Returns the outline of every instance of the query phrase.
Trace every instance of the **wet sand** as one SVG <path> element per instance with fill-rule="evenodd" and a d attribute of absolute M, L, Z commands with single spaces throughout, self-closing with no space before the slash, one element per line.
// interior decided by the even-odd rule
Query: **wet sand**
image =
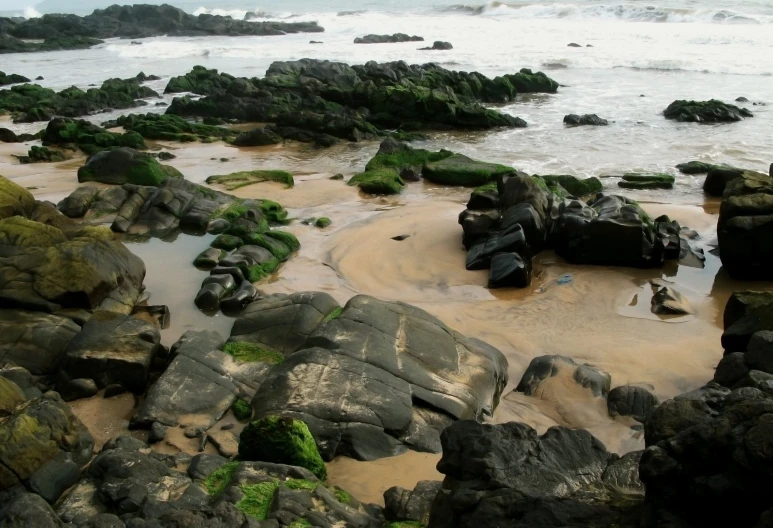
<path fill-rule="evenodd" d="M 636 198 L 653 217 L 664 213 L 700 233 L 698 245 L 707 251 L 704 269 L 670 263 L 663 269 L 648 270 L 570 265 L 549 251 L 536 257 L 533 286 L 523 290 L 488 290 L 486 271 L 467 272 L 457 216 L 463 209 L 470 190 L 445 188 L 426 183 L 409 184 L 401 196 L 367 197 L 343 182 L 328 179 L 337 172 L 348 177 L 361 168 L 377 148 L 377 143 L 337 146 L 324 152 L 304 145 L 239 149 L 218 143 L 209 145 L 160 145 L 179 156 L 170 162 L 193 181 L 202 182 L 208 175 L 263 168 L 284 168 L 294 173 L 297 185 L 289 190 L 276 183 L 262 183 L 238 189 L 234 194 L 242 197 L 269 198 L 287 206 L 293 218 L 328 216 L 334 223 L 324 230 L 294 222 L 286 228 L 298 236 L 303 248 L 258 288 L 267 293 L 315 290 L 329 292 L 342 304 L 358 292 L 411 303 L 425 309 L 459 332 L 490 342 L 508 357 L 510 381 L 493 422 L 524 421 L 541 432 L 553 425 L 588 428 L 612 450 L 622 453 L 644 446 L 641 433 L 631 429 L 632 422 L 608 417 L 605 402 L 558 376 L 533 398 L 511 392 L 533 357 L 557 353 L 598 367 L 612 374 L 612 386 L 641 383 L 662 399 L 699 387 L 709 380 L 722 353 L 719 343 L 722 311 L 731 292 L 738 289 L 771 289 L 770 284 L 736 282 L 725 275 L 718 258 L 708 253 L 716 241 L 715 226 L 719 201 L 696 194 L 607 190 Z M 190 264 L 194 257 L 208 245 L 205 239 L 180 235 L 172 242 L 155 239 L 129 246 L 146 261 L 149 302 L 169 305 L 172 311 L 172 326 L 163 332 L 164 344 L 171 344 L 188 328 L 213 328 L 228 336 L 232 320 L 222 315 L 211 317 L 199 313 L 192 301 L 205 275 Z M 434 468 L 438 456 L 412 454 L 368 463 L 339 459 L 330 464 L 331 482 L 347 489 L 363 501 L 378 502 L 382 492 L 396 483 L 410 488 L 417 480 L 441 478 Z M 7 156 L 20 145 L 4 146 L 0 152 L 0 172 L 26 186 L 38 186 L 31 192 L 43 199 L 75 189 L 75 163 L 9 166 Z M 666 280 L 687 297 L 696 314 L 677 318 L 664 318 L 650 313 L 651 279 Z M 112 421 L 119 411 L 93 403 L 74 402 L 74 408 L 83 407 Z M 171 448 L 189 450 L 196 446 L 174 434 Z M 555 279 L 570 273 L 573 282 L 560 286 Z M 403 241 L 391 240 L 396 235 L 410 235 Z"/>

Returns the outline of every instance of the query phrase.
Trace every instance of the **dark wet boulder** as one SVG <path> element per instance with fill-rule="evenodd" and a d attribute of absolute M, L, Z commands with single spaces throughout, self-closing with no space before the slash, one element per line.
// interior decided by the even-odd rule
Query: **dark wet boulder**
<path fill-rule="evenodd" d="M 467 204 L 467 210 L 476 211 L 495 210 L 499 208 L 499 197 L 496 184 L 494 183 L 490 183 L 479 187 L 473 191 Z"/>
<path fill-rule="evenodd" d="M 435 41 L 431 47 L 418 48 L 420 51 L 433 50 L 449 50 L 453 49 L 453 45 L 449 42 L 443 41 Z"/>
<path fill-rule="evenodd" d="M 542 72 L 535 73 L 531 70 L 523 67 L 517 74 L 509 74 L 504 76 L 512 85 L 518 93 L 555 93 L 558 91 L 559 83 L 552 79 Z"/>
<path fill-rule="evenodd" d="M 612 417 L 619 416 L 630 416 L 641 422 L 645 422 L 646 419 L 658 404 L 657 398 L 645 388 L 636 386 L 627 385 L 616 387 L 611 390 L 607 396 L 607 405 L 609 413 Z"/>
<path fill-rule="evenodd" d="M 530 258 L 524 258 L 516 253 L 498 253 L 491 258 L 488 284 L 488 288 L 495 288 L 510 287 L 523 288 L 531 285 L 532 263 Z"/>
<path fill-rule="evenodd" d="M 492 267 L 494 257 L 498 254 L 506 253 L 511 255 L 515 254 L 530 260 L 533 252 L 528 243 L 525 232 L 520 224 L 515 224 L 508 229 L 492 232 L 471 244 L 468 250 L 466 261 L 466 269 L 471 270 L 487 269 Z M 500 266 L 494 276 L 495 279 L 505 279 L 510 275 L 508 271 L 525 280 L 530 275 L 525 268 L 525 262 L 519 263 L 506 256 L 499 261 Z M 515 281 L 515 276 L 510 278 Z"/>
<path fill-rule="evenodd" d="M 265 128 L 257 128 L 247 132 L 244 132 L 235 138 L 232 144 L 236 146 L 244 147 L 263 146 L 277 144 L 281 142 L 282 138 L 272 131 Z"/>
<path fill-rule="evenodd" d="M 435 183 L 446 185 L 454 185 L 476 187 L 495 181 L 499 175 L 513 172 L 514 168 L 507 166 L 474 160 L 461 154 L 455 154 L 440 160 L 427 163 L 424 167 L 422 173 L 424 178 Z"/>
<path fill-rule="evenodd" d="M 80 333 L 68 343 L 62 370 L 70 379 L 89 378 L 95 380 L 100 388 L 117 382 L 132 392 L 143 393 L 146 387 L 153 359 L 161 350 L 159 331 L 155 326 L 143 320 L 131 316 L 107 312 L 95 312 L 83 327 Z"/>
<path fill-rule="evenodd" d="M 722 336 L 722 346 L 728 353 L 745 351 L 752 336 L 758 332 L 767 331 L 773 331 L 773 293 L 765 291 L 739 291 L 732 294 L 727 302 L 723 316 L 724 332 Z"/>
<path fill-rule="evenodd" d="M 18 156 L 19 164 L 42 163 L 59 162 L 67 159 L 67 156 L 63 152 L 56 150 L 52 150 L 45 147 L 32 146 L 28 152 L 28 156 Z"/>
<path fill-rule="evenodd" d="M 653 283 L 653 288 L 656 290 L 651 300 L 651 309 L 652 313 L 663 315 L 684 315 L 694 313 L 694 312 L 687 298 L 680 292 L 671 286 L 663 283 Z"/>
<path fill-rule="evenodd" d="M 338 454 L 369 460 L 400 453 L 408 447 L 422 451 L 439 449 L 438 437 L 440 430 L 456 418 L 480 418 L 492 412 L 498 401 L 506 376 L 502 354 L 484 343 L 466 338 L 449 329 L 430 315 L 409 305 L 385 302 L 364 296 L 356 296 L 342 309 L 326 295 L 306 293 L 287 297 L 279 296 L 251 303 L 234 325 L 232 340 L 258 347 L 265 353 L 274 349 L 285 358 L 272 369 L 252 400 L 255 417 L 283 416 L 305 421 L 314 437 L 323 458 L 328 460 Z"/>
<path fill-rule="evenodd" d="M 405 489 L 397 486 L 390 488 L 384 493 L 385 509 L 385 516 L 388 521 L 400 522 L 411 521 L 424 525 L 428 524 L 431 507 L 443 484 L 438 481 L 426 481 L 419 481 L 413 490 Z"/>
<path fill-rule="evenodd" d="M 58 390 L 63 400 L 68 402 L 80 399 L 89 398 L 97 394 L 99 389 L 93 379 L 78 378 L 80 379 L 73 379 L 61 385 Z"/>
<path fill-rule="evenodd" d="M 15 143 L 19 142 L 19 139 L 15 132 L 6 128 L 0 128 L 0 142 L 9 143 Z"/>
<path fill-rule="evenodd" d="M 134 132 L 114 133 L 106 130 L 85 120 L 77 120 L 56 117 L 50 120 L 41 137 L 44 145 L 53 146 L 74 150 L 80 150 L 89 155 L 95 154 L 104 150 L 116 147 L 127 147 L 131 149 L 145 149 L 146 146 L 141 135 Z"/>
<path fill-rule="evenodd" d="M 722 197 L 729 183 L 743 176 L 753 179 L 767 180 L 768 176 L 762 173 L 754 171 L 749 171 L 727 167 L 712 167 L 709 171 L 704 182 L 703 189 L 706 194 L 717 197 Z"/>
<path fill-rule="evenodd" d="M 0 361 L 10 361 L 24 368 L 37 375 L 49 375 L 57 373 L 64 357 L 65 348 L 72 338 L 80 331 L 80 327 L 70 319 L 50 314 L 20 310 L 11 310 L 5 309 L 0 311 Z"/>
<path fill-rule="evenodd" d="M 28 527 L 43 528 L 60 528 L 64 526 L 56 513 L 44 498 L 37 494 L 27 492 L 21 488 L 15 488 L 7 492 L 0 493 L 0 527 L 5 528 L 24 528 Z"/>
<path fill-rule="evenodd" d="M 681 122 L 716 123 L 717 122 L 732 122 L 739 121 L 745 118 L 753 117 L 752 113 L 746 109 L 742 108 L 716 100 L 703 101 L 701 102 L 695 101 L 677 100 L 670 104 L 664 111 L 664 116 L 668 119 L 672 119 Z"/>
<path fill-rule="evenodd" d="M 676 167 L 681 173 L 690 175 L 697 174 L 705 174 L 715 169 L 735 169 L 733 167 L 721 164 L 715 164 L 698 161 L 691 161 L 676 165 Z"/>
<path fill-rule="evenodd" d="M 354 44 L 371 44 L 390 43 L 411 42 L 424 41 L 424 37 L 412 36 L 402 33 L 396 33 L 391 35 L 378 35 L 372 34 L 361 37 L 354 38 Z"/>
<path fill-rule="evenodd" d="M 206 119 L 204 123 L 190 122 L 176 115 L 164 114 L 150 114 L 132 114 L 119 117 L 115 122 L 111 122 L 110 126 L 123 127 L 127 132 L 138 134 L 145 139 L 181 142 L 188 143 L 197 141 L 212 143 L 218 140 L 231 141 L 236 134 L 233 130 L 207 123 Z M 109 126 L 106 122 L 102 126 Z"/>
<path fill-rule="evenodd" d="M 672 189 L 675 181 L 675 177 L 669 174 L 653 173 L 626 173 L 621 177 L 621 181 L 617 182 L 619 187 L 629 189 Z"/>
<path fill-rule="evenodd" d="M 495 209 L 491 209 L 480 211 L 474 211 L 466 208 L 459 216 L 459 222 L 464 232 L 463 243 L 468 250 L 476 244 L 483 242 L 489 238 L 492 231 L 497 229 L 500 223 L 501 215 L 499 211 Z"/>
<path fill-rule="evenodd" d="M 621 458 L 607 451 L 602 443 L 586 431 L 552 426 L 542 437 L 526 424 L 483 425 L 461 420 L 442 433 L 443 455 L 437 469 L 446 475 L 443 486 L 433 504 L 428 527 L 451 527 L 504 526 L 518 527 L 609 526 L 635 527 L 639 525 L 640 507 L 644 490 L 637 476 L 639 453 L 631 453 Z"/>
<path fill-rule="evenodd" d="M 0 86 L 8 85 L 10 84 L 27 83 L 31 80 L 21 75 L 15 74 L 7 74 L 4 72 L 0 71 Z"/>
<path fill-rule="evenodd" d="M 89 158 L 86 164 L 78 170 L 78 182 L 86 182 L 93 181 L 117 185 L 128 183 L 136 185 L 151 186 L 158 186 L 168 177 L 181 177 L 178 171 L 161 165 L 154 157 L 148 154 L 142 153 L 130 148 L 120 148 L 112 150 L 100 152 Z"/>
<path fill-rule="evenodd" d="M 727 183 L 723 196 L 717 228 L 720 256 L 723 266 L 731 276 L 746 279 L 768 279 L 772 276 L 770 264 L 773 260 L 773 247 L 769 242 L 773 228 L 773 178 L 747 172 Z"/>
<path fill-rule="evenodd" d="M 554 184 L 558 184 L 572 195 L 578 197 L 585 196 L 596 193 L 601 192 L 603 188 L 601 181 L 597 177 L 579 178 L 575 176 L 567 175 L 541 175 L 540 177 L 549 185 Z"/>
<path fill-rule="evenodd" d="M 572 359 L 565 356 L 554 355 L 536 357 L 530 363 L 515 390 L 530 396 L 539 392 L 542 384 L 554 377 L 570 376 L 578 384 L 587 389 L 595 396 L 605 396 L 609 393 L 611 384 L 611 375 L 597 368 L 586 364 L 578 364 Z"/>
<path fill-rule="evenodd" d="M 597 126 L 605 126 L 609 124 L 607 120 L 599 117 L 595 114 L 586 114 L 582 115 L 570 114 L 563 117 L 563 123 L 570 126 L 580 126 L 584 125 Z"/>
<path fill-rule="evenodd" d="M 4 414 L 0 427 L 0 492 L 21 483 L 27 485 L 30 489 L 53 504 L 67 488 L 75 484 L 80 475 L 80 468 L 90 461 L 94 444 L 91 436 L 86 428 L 56 393 L 48 393 L 42 397 L 28 400 L 16 385 L 5 378 L 0 377 L 0 406 Z"/>

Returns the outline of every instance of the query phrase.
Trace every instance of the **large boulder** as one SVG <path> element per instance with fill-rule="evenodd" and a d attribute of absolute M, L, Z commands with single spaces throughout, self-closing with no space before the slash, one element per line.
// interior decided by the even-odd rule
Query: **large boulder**
<path fill-rule="evenodd" d="M 17 215 L 26 217 L 31 214 L 35 204 L 34 198 L 29 191 L 10 180 L 0 176 L 0 220 L 6 218 Z"/>
<path fill-rule="evenodd" d="M 114 149 L 100 152 L 90 157 L 85 165 L 78 170 L 78 182 L 97 182 L 118 185 L 127 183 L 136 185 L 153 186 L 158 186 L 168 177 L 181 177 L 180 173 L 173 168 L 161 165 L 156 158 L 148 154 L 126 147 Z"/>
<path fill-rule="evenodd" d="M 429 522 L 429 528 L 495 526 L 529 527 L 598 526 L 639 526 L 638 511 L 644 491 L 638 476 L 638 462 L 641 452 L 631 453 L 621 458 L 607 451 L 602 443 L 586 431 L 553 426 L 542 436 L 525 424 L 482 425 L 471 421 L 459 421 L 442 433 L 443 455 L 437 469 L 446 475 L 443 486 L 433 504 Z"/>
<path fill-rule="evenodd" d="M 353 297 L 343 309 L 326 294 L 304 293 L 286 297 L 277 296 L 254 302 L 235 323 L 231 338 L 235 344 L 252 344 L 257 357 L 265 357 L 274 351 L 279 361 L 259 387 L 252 401 L 256 417 L 285 416 L 306 422 L 325 460 L 343 454 L 366 460 L 397 454 L 407 448 L 434 451 L 439 450 L 439 431 L 457 418 L 481 419 L 493 412 L 506 381 L 506 363 L 501 353 L 484 343 L 461 336 L 430 315 L 410 305 L 380 301 L 366 296 Z"/>
<path fill-rule="evenodd" d="M 0 361 L 11 361 L 37 375 L 49 375 L 57 373 L 62 362 L 67 345 L 80 330 L 79 326 L 69 318 L 38 312 L 33 312 L 21 310 L 0 310 Z"/>
<path fill-rule="evenodd" d="M 17 386 L 6 378 L 0 377 L 0 458 L 0 491 L 22 484 L 53 504 L 65 490 L 77 482 L 80 476 L 80 468 L 92 459 L 93 439 L 86 428 L 63 401 L 54 393 L 49 393 L 39 398 L 28 400 Z"/>
<path fill-rule="evenodd" d="M 720 258 L 724 267 L 732 276 L 747 279 L 768 279 L 772 277 L 773 247 L 769 242 L 773 227 L 773 178 L 748 171 L 727 183 L 724 191 L 717 228 Z"/>
<path fill-rule="evenodd" d="M 744 108 L 740 108 L 732 104 L 728 104 L 713 99 L 708 101 L 697 101 L 677 100 L 670 104 L 664 111 L 664 115 L 667 119 L 671 119 L 682 122 L 695 122 L 702 123 L 725 122 L 733 122 L 754 116 L 751 112 Z"/>
<path fill-rule="evenodd" d="M 81 331 L 69 343 L 66 349 L 62 370 L 69 379 L 93 379 L 99 387 L 103 388 L 109 385 L 118 384 L 133 392 L 142 393 L 146 388 L 153 358 L 161 350 L 159 330 L 152 324 L 144 320 L 127 315 L 110 312 L 97 311 L 88 320 Z"/>

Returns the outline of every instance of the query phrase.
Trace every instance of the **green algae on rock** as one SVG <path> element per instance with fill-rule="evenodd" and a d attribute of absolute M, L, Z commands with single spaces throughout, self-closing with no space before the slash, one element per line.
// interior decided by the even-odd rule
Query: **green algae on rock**
<path fill-rule="evenodd" d="M 619 187 L 630 189 L 672 189 L 676 178 L 672 174 L 656 173 L 627 173 L 622 176 L 622 180 L 618 184 Z"/>
<path fill-rule="evenodd" d="M 217 126 L 190 122 L 175 115 L 161 114 L 132 114 L 120 117 L 114 121 L 103 123 L 103 126 L 111 127 L 122 127 L 126 130 L 140 134 L 144 139 L 184 142 L 193 142 L 198 141 L 209 143 L 219 140 L 232 141 L 235 135 L 234 131 Z"/>
<path fill-rule="evenodd" d="M 601 181 L 597 178 L 593 177 L 582 179 L 569 175 L 541 175 L 540 177 L 549 184 L 555 183 L 559 185 L 572 195 L 580 197 L 595 193 L 601 191 L 603 187 Z"/>
<path fill-rule="evenodd" d="M 134 132 L 129 132 L 121 134 L 110 132 L 85 120 L 76 120 L 65 118 L 55 118 L 49 122 L 41 137 L 44 145 L 53 145 L 72 150 L 80 150 L 91 156 L 103 150 L 115 147 L 126 147 L 143 151 L 146 147 L 142 136 Z"/>
<path fill-rule="evenodd" d="M 238 421 L 243 422 L 248 421 L 252 416 L 252 409 L 248 401 L 240 398 L 233 403 L 231 409 L 234 416 Z"/>
<path fill-rule="evenodd" d="M 718 122 L 731 122 L 740 121 L 745 118 L 753 117 L 753 114 L 748 110 L 731 104 L 727 104 L 721 101 L 712 99 L 708 101 L 697 101 L 677 100 L 670 104 L 663 112 L 666 119 L 670 119 L 682 122 L 715 123 Z"/>
<path fill-rule="evenodd" d="M 233 357 L 238 361 L 243 362 L 260 362 L 272 364 L 279 364 L 285 359 L 280 353 L 264 348 L 253 343 L 243 342 L 230 342 L 225 344 L 223 351 Z"/>
<path fill-rule="evenodd" d="M 299 466 L 307 469 L 323 481 L 327 475 L 326 467 L 320 455 L 315 442 L 307 426 L 304 422 L 290 418 L 274 416 L 267 416 L 251 422 L 242 432 L 240 436 L 239 455 L 242 459 L 262 461 Z"/>
<path fill-rule="evenodd" d="M 168 178 L 183 178 L 177 169 L 160 164 L 157 159 L 149 154 L 140 152 L 130 148 L 121 147 L 96 153 L 88 159 L 87 163 L 78 169 L 78 182 L 85 182 L 93 181 L 117 185 L 128 183 L 136 185 L 151 186 L 159 186 Z"/>
<path fill-rule="evenodd" d="M 264 182 L 271 181 L 284 184 L 287 188 L 294 187 L 294 180 L 292 174 L 286 171 L 278 170 L 254 170 L 237 172 L 226 175 L 214 175 L 207 178 L 206 183 L 223 185 L 229 191 L 254 184 Z"/>
<path fill-rule="evenodd" d="M 315 226 L 319 228 L 323 229 L 331 225 L 333 223 L 332 222 L 329 218 L 325 217 L 321 217 L 317 219 L 316 219 L 314 223 Z"/>
<path fill-rule="evenodd" d="M 17 156 L 17 158 L 21 164 L 42 163 L 60 162 L 66 160 L 67 156 L 61 151 L 48 149 L 47 147 L 32 146 L 29 150 L 27 156 Z"/>
<path fill-rule="evenodd" d="M 346 183 L 352 186 L 356 185 L 363 191 L 369 194 L 384 195 L 399 194 L 405 185 L 405 183 L 397 172 L 392 169 L 377 169 L 356 174 Z"/>
<path fill-rule="evenodd" d="M 15 74 L 7 74 L 0 70 L 0 86 L 3 86 L 11 84 L 27 83 L 31 80 L 21 75 Z"/>
<path fill-rule="evenodd" d="M 498 176 L 516 171 L 512 167 L 493 163 L 478 161 L 460 154 L 454 154 L 439 161 L 427 163 L 424 167 L 422 173 L 425 179 L 440 184 L 473 187 L 477 187 L 496 180 Z"/>

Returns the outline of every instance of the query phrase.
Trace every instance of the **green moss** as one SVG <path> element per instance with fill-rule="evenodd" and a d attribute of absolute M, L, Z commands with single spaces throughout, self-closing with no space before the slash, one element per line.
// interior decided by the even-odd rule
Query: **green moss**
<path fill-rule="evenodd" d="M 324 322 L 326 322 L 339 318 L 343 311 L 343 307 L 339 307 L 334 309 L 329 313 L 327 314 L 323 321 Z"/>
<path fill-rule="evenodd" d="M 327 474 L 325 465 L 320 455 L 313 437 L 304 422 L 290 418 L 274 416 L 267 416 L 251 422 L 241 433 L 239 447 L 239 456 L 245 460 L 254 460 L 293 465 L 306 468 L 322 480 L 326 479 Z"/>
<path fill-rule="evenodd" d="M 309 528 L 313 526 L 310 521 L 304 518 L 299 518 L 291 523 L 288 528 Z"/>
<path fill-rule="evenodd" d="M 400 521 L 398 522 L 392 522 L 385 525 L 385 528 L 426 528 L 424 524 L 414 521 Z"/>
<path fill-rule="evenodd" d="M 38 246 L 47 247 L 64 242 L 68 239 L 61 230 L 56 227 L 33 221 L 20 216 L 13 216 L 0 220 L 0 245 L 7 245 L 19 247 L 29 247 Z"/>
<path fill-rule="evenodd" d="M 489 192 L 498 193 L 498 187 L 496 182 L 492 182 L 480 186 L 474 189 L 473 193 L 484 193 Z"/>
<path fill-rule="evenodd" d="M 244 204 L 242 200 L 237 200 L 215 215 L 215 216 L 219 218 L 223 218 L 231 222 L 239 218 L 247 212 L 248 208 Z"/>
<path fill-rule="evenodd" d="M 340 488 L 336 487 L 332 489 L 332 490 L 337 500 L 341 503 L 347 505 L 352 503 L 352 496 L 347 492 Z"/>
<path fill-rule="evenodd" d="M 4 218 L 17 215 L 24 216 L 28 216 L 32 211 L 35 205 L 35 199 L 29 191 L 12 181 L 0 175 L 0 218 Z"/>
<path fill-rule="evenodd" d="M 560 185 L 564 189 L 574 196 L 580 197 L 599 192 L 603 189 L 603 185 L 599 179 L 594 177 L 582 179 L 569 175 L 543 175 L 542 177 L 549 185 L 554 184 Z"/>
<path fill-rule="evenodd" d="M 120 117 L 115 121 L 117 125 L 122 127 L 126 130 L 134 132 L 147 139 L 186 142 L 200 141 L 209 143 L 222 139 L 227 141 L 231 140 L 235 134 L 232 130 L 216 126 L 190 122 L 178 116 L 170 114 L 133 114 Z"/>
<path fill-rule="evenodd" d="M 289 232 L 285 231 L 280 231 L 272 230 L 266 232 L 265 236 L 272 238 L 285 244 L 289 249 L 292 252 L 296 251 L 300 249 L 300 243 L 295 235 Z"/>
<path fill-rule="evenodd" d="M 245 342 L 230 342 L 225 344 L 223 351 L 232 356 L 239 362 L 260 362 L 272 364 L 279 364 L 285 359 L 280 353 L 263 348 L 253 343 Z"/>
<path fill-rule="evenodd" d="M 303 479 L 288 479 L 282 484 L 286 487 L 295 490 L 306 490 L 313 491 L 318 487 L 319 483 Z"/>
<path fill-rule="evenodd" d="M 427 163 L 440 161 L 454 154 L 450 151 L 442 150 L 438 152 L 433 152 L 422 149 L 409 148 L 399 150 L 391 154 L 378 154 L 371 159 L 366 166 L 366 171 L 371 171 L 386 168 L 391 168 L 399 171 L 405 168 L 412 167 L 422 167 Z"/>
<path fill-rule="evenodd" d="M 259 282 L 276 271 L 281 263 L 277 258 L 273 257 L 271 259 L 265 262 L 251 266 L 248 270 L 248 280 L 254 283 Z"/>
<path fill-rule="evenodd" d="M 223 185 L 227 190 L 231 191 L 246 186 L 262 182 L 271 181 L 281 183 L 289 188 L 294 186 L 294 180 L 292 174 L 288 172 L 279 170 L 257 170 L 253 171 L 247 171 L 237 172 L 226 175 L 216 175 L 208 177 L 206 181 L 209 184 L 216 184 Z"/>
<path fill-rule="evenodd" d="M 225 234 L 221 234 L 210 243 L 211 247 L 226 250 L 228 251 L 236 249 L 245 244 L 242 239 L 236 236 Z"/>
<path fill-rule="evenodd" d="M 325 228 L 329 226 L 332 222 L 329 218 L 325 217 L 322 217 L 315 220 L 314 225 L 319 228 Z"/>
<path fill-rule="evenodd" d="M 247 421 L 251 418 L 252 414 L 252 408 L 250 404 L 246 400 L 239 398 L 232 404 L 231 409 L 234 416 L 238 421 L 242 422 Z"/>
<path fill-rule="evenodd" d="M 289 223 L 287 211 L 279 203 L 269 200 L 261 200 L 260 208 L 268 220 L 270 222 L 283 225 Z"/>
<path fill-rule="evenodd" d="M 440 161 L 426 164 L 423 170 L 424 178 L 435 183 L 446 185 L 454 185 L 472 187 L 478 187 L 494 181 L 499 175 L 514 172 L 512 167 L 491 163 L 478 161 L 459 154 L 455 154 Z"/>
<path fill-rule="evenodd" d="M 622 176 L 622 181 L 618 182 L 618 185 L 623 188 L 634 189 L 672 189 L 676 178 L 673 175 L 660 173 L 627 173 Z"/>
<path fill-rule="evenodd" d="M 372 170 L 361 173 L 355 175 L 349 180 L 348 185 L 356 185 L 364 192 L 371 194 L 386 195 L 399 194 L 405 185 L 405 183 L 396 170 L 388 168 L 383 169 Z"/>
<path fill-rule="evenodd" d="M 238 467 L 238 462 L 230 462 L 212 472 L 205 480 L 204 485 L 210 495 L 217 496 L 225 490 L 231 482 L 233 474 Z"/>
<path fill-rule="evenodd" d="M 279 485 L 275 482 L 264 482 L 259 484 L 239 486 L 244 496 L 235 506 L 244 513 L 258 520 L 265 520 L 268 516 L 275 493 Z"/>
<path fill-rule="evenodd" d="M 279 261 L 284 261 L 288 259 L 291 252 L 289 247 L 281 241 L 274 237 L 267 236 L 268 232 L 264 234 L 253 234 L 245 238 L 246 243 L 263 247 L 271 252 L 274 257 Z"/>

